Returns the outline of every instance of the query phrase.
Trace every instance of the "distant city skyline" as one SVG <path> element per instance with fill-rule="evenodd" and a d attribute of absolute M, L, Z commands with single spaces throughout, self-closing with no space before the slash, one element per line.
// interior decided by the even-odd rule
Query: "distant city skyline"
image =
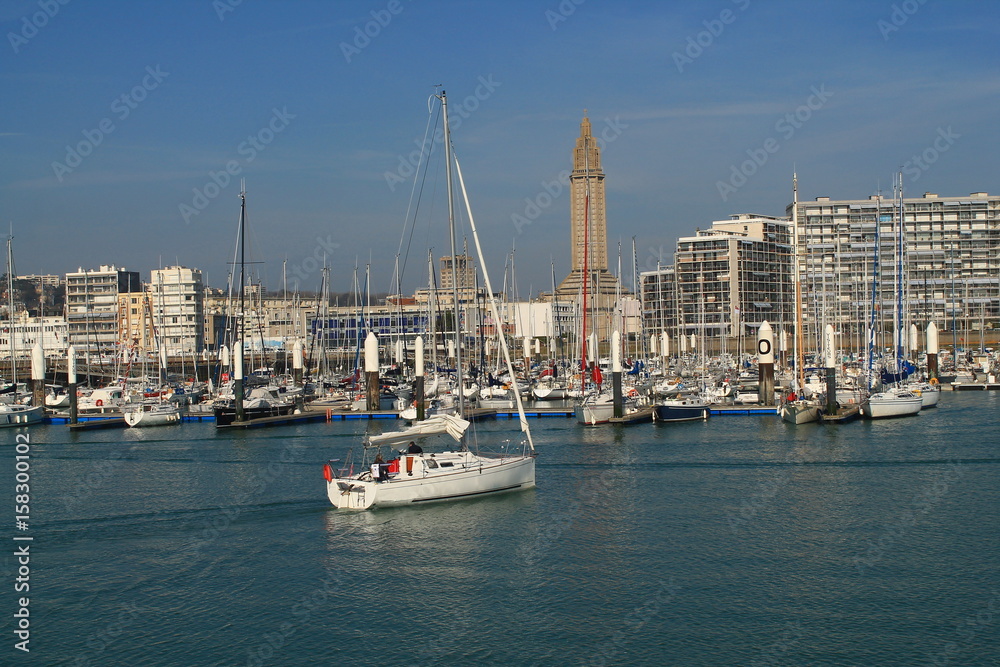
<path fill-rule="evenodd" d="M 738 213 L 782 215 L 791 199 L 791 173 L 798 171 L 800 198 L 860 199 L 891 186 L 893 171 L 903 171 L 907 197 L 930 191 L 948 197 L 1000 190 L 990 158 L 1000 132 L 996 125 L 1000 17 L 981 2 L 719 2 L 711 4 L 627 2 L 416 2 L 262 3 L 215 1 L 67 3 L 12 0 L 0 4 L 2 83 L 6 96 L 0 115 L 0 224 L 13 231 L 17 273 L 60 274 L 114 263 L 144 275 L 161 266 L 181 265 L 202 270 L 206 286 L 223 287 L 236 244 L 240 181 L 246 179 L 251 256 L 267 288 L 282 289 L 282 265 L 302 290 L 319 290 L 323 260 L 331 264 L 331 291 L 350 291 L 355 267 L 371 264 L 372 292 L 391 292 L 398 251 L 405 294 L 426 286 L 426 255 L 449 256 L 438 139 L 426 137 L 428 98 L 440 83 L 448 93 L 453 135 L 492 276 L 498 283 L 513 248 L 520 298 L 550 289 L 550 257 L 558 279 L 569 272 L 570 197 L 560 175 L 569 169 L 583 111 L 588 110 L 607 179 L 607 234 L 612 269 L 620 240 L 627 286 L 634 236 L 639 271 L 670 263 L 677 238 Z M 433 159 L 413 229 L 407 222 L 415 165 L 429 153 Z"/>

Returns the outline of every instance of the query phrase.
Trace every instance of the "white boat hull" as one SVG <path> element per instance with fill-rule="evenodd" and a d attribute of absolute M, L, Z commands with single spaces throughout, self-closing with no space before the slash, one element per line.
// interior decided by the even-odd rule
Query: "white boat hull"
<path fill-rule="evenodd" d="M 781 406 L 780 414 L 783 421 L 796 425 L 801 424 L 819 421 L 820 417 L 819 407 L 815 405 L 793 403 L 789 403 Z"/>
<path fill-rule="evenodd" d="M 533 388 L 533 394 L 536 400 L 543 401 L 548 401 L 565 400 L 568 396 L 567 388 L 563 387 L 548 387 L 541 386 Z"/>
<path fill-rule="evenodd" d="M 612 402 L 597 402 L 595 403 L 586 403 L 576 404 L 574 412 L 578 423 L 585 425 L 596 425 L 608 423 L 614 415 L 614 406 Z"/>
<path fill-rule="evenodd" d="M 873 419 L 908 416 L 918 414 L 923 407 L 921 397 L 915 395 L 907 397 L 875 394 L 861 405 L 862 415 L 869 419 Z"/>
<path fill-rule="evenodd" d="M 334 478 L 327 483 L 328 498 L 337 509 L 369 509 L 375 507 L 399 506 L 462 499 L 529 488 L 535 485 L 535 461 L 533 456 L 516 456 L 504 458 L 483 457 L 467 452 L 443 452 L 434 454 L 403 454 L 400 460 L 400 471 L 388 481 L 376 482 L 369 471 L 353 477 Z"/>
<path fill-rule="evenodd" d="M 179 423 L 181 420 L 180 411 L 176 408 L 169 410 L 130 410 L 122 412 L 126 424 L 131 427 L 144 427 L 159 426 Z"/>
<path fill-rule="evenodd" d="M 34 407 L 15 405 L 5 406 L 3 410 L 0 410 L 0 427 L 12 427 L 23 426 L 42 422 L 44 415 L 44 408 L 41 406 Z"/>

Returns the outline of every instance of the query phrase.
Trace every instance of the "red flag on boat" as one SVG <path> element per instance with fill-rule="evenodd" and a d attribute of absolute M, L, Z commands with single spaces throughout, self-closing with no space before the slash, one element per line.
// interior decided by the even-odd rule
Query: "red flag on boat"
<path fill-rule="evenodd" d="M 593 373 L 593 379 L 594 383 L 599 385 L 603 384 L 603 379 L 601 371 L 599 366 L 595 366 Z"/>

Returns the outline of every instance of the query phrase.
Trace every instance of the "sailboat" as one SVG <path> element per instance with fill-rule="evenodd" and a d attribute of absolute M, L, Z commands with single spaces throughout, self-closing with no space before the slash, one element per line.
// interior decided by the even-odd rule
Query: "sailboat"
<path fill-rule="evenodd" d="M 892 372 L 884 368 L 881 372 L 882 385 L 892 385 L 870 395 L 862 402 L 861 409 L 863 416 L 869 419 L 909 416 L 918 414 L 923 406 L 923 399 L 919 394 L 899 384 L 911 372 L 901 357 L 902 346 L 901 333 L 902 287 L 902 234 L 903 222 L 902 177 L 900 172 L 898 186 L 894 181 L 894 200 L 898 195 L 898 202 L 894 201 L 896 231 L 895 242 L 896 276 L 893 345 L 895 368 Z M 877 306 L 879 290 L 881 240 L 880 229 L 882 221 L 880 206 L 876 215 L 875 240 L 875 254 L 872 289 L 871 320 L 869 330 L 868 373 L 870 390 L 876 385 L 875 354 L 875 341 L 879 310 Z"/>
<path fill-rule="evenodd" d="M 505 337 L 501 334 L 498 338 L 512 383 L 521 427 L 526 439 L 519 448 L 490 455 L 470 451 L 465 436 L 471 422 L 463 418 L 465 403 L 463 394 L 459 393 L 459 415 L 439 415 L 401 431 L 367 436 L 363 443 L 363 457 L 358 471 L 351 465 L 335 467 L 332 460 L 323 466 L 329 501 L 338 509 L 365 509 L 461 499 L 531 488 L 535 485 L 535 456 L 533 444 Z M 482 267 L 492 316 L 495 322 L 501 321 L 459 165 L 452 152 L 445 91 L 439 95 L 443 117 L 449 220 L 452 254 L 455 258 L 455 234 L 452 166 L 454 162 L 479 260 Z M 457 281 L 453 281 L 454 330 L 457 369 L 462 370 L 462 352 Z M 393 449 L 408 442 L 407 448 L 394 455 Z M 382 448 L 388 448 L 389 461 L 382 460 Z M 373 451 L 377 454 L 370 464 L 368 456 Z"/>
<path fill-rule="evenodd" d="M 16 392 L 18 385 L 16 372 L 17 356 L 14 315 L 14 301 L 13 278 L 15 274 L 13 262 L 12 245 L 12 234 L 8 237 L 7 246 L 7 278 L 9 327 L 10 353 L 12 377 L 11 386 L 13 396 Z M 7 426 L 18 426 L 42 422 L 44 416 L 44 405 L 33 406 L 16 403 L 0 403 L 0 427 Z"/>
<path fill-rule="evenodd" d="M 793 385 L 797 385 L 800 393 L 805 384 L 802 332 L 802 305 L 801 282 L 799 272 L 799 256 L 797 210 L 798 204 L 797 175 L 793 175 L 792 244 L 792 272 L 794 288 L 796 320 L 794 342 L 795 372 L 793 376 Z M 778 410 L 783 421 L 796 425 L 820 421 L 820 409 L 818 403 L 800 396 L 793 392 L 788 396 L 784 397 Z"/>

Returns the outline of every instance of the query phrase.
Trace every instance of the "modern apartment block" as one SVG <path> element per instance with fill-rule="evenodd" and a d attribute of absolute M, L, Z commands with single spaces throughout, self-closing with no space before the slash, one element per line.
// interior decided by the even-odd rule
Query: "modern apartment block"
<path fill-rule="evenodd" d="M 713 349 L 720 349 L 719 342 L 755 336 L 757 327 L 766 319 L 776 331 L 791 322 L 792 302 L 790 277 L 791 255 L 791 229 L 787 219 L 753 214 L 737 214 L 726 220 L 713 222 L 711 228 L 697 231 L 696 235 L 680 238 L 677 243 L 674 265 L 641 274 L 644 318 L 648 333 L 657 335 L 665 329 L 681 350 L 678 338 L 683 335 L 686 342 L 693 335 L 697 346 L 702 339 Z"/>
<path fill-rule="evenodd" d="M 179 266 L 174 266 L 152 270 L 149 286 L 149 297 L 158 344 L 165 347 L 169 356 L 200 353 L 204 344 L 204 288 L 201 270 Z"/>
<path fill-rule="evenodd" d="M 845 338 L 845 347 L 859 348 L 857 341 L 864 339 L 871 320 L 884 333 L 881 345 L 892 346 L 899 301 L 903 303 L 900 326 L 904 337 L 914 323 L 922 333 L 930 321 L 937 323 L 943 345 L 957 343 L 960 348 L 977 347 L 985 332 L 1000 325 L 1000 197 L 976 192 L 964 197 L 944 197 L 931 193 L 902 200 L 902 228 L 898 203 L 890 196 L 874 196 L 861 200 L 832 200 L 826 196 L 798 204 L 800 263 L 804 297 L 804 333 L 807 340 L 815 340 L 826 323 L 834 324 Z M 877 275 L 875 318 L 872 317 L 872 287 Z"/>
<path fill-rule="evenodd" d="M 69 342 L 79 350 L 104 351 L 113 352 L 120 341 L 119 328 L 119 293 L 143 292 L 143 286 L 138 273 L 114 266 L 102 265 L 98 270 L 86 270 L 79 268 L 77 272 L 66 273 L 66 313 Z"/>

